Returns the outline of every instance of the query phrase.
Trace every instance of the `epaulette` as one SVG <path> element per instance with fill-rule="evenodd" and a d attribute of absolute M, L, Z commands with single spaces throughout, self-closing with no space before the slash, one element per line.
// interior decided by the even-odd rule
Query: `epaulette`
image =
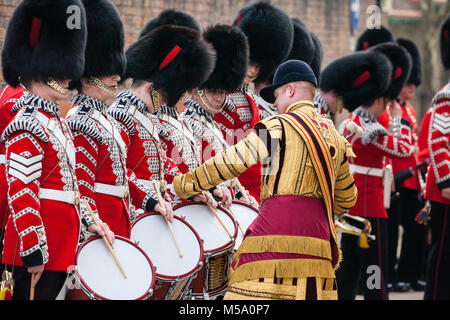
<path fill-rule="evenodd" d="M 129 106 L 125 100 L 119 99 L 109 108 L 108 113 L 111 117 L 115 119 L 124 123 L 128 130 L 131 136 L 134 136 L 135 134 L 134 122 L 132 117 L 129 113 L 128 110 Z"/>
<path fill-rule="evenodd" d="M 437 107 L 437 102 L 444 99 L 450 99 L 450 81 L 446 86 L 435 95 L 432 101 L 432 105 L 435 107 Z"/>
<path fill-rule="evenodd" d="M 71 130 L 80 132 L 89 136 L 101 143 L 103 142 L 103 137 L 100 129 L 95 120 L 91 118 L 92 109 L 88 106 L 84 105 L 78 105 L 73 108 L 69 113 L 69 117 L 66 118 L 66 122 Z"/>
<path fill-rule="evenodd" d="M 14 119 L 6 128 L 3 133 L 1 137 L 1 142 L 5 143 L 10 136 L 16 132 L 21 131 L 27 131 L 31 133 L 41 140 L 46 143 L 49 141 L 46 134 L 43 126 L 36 117 L 38 109 L 31 106 L 24 105 L 19 111 Z"/>

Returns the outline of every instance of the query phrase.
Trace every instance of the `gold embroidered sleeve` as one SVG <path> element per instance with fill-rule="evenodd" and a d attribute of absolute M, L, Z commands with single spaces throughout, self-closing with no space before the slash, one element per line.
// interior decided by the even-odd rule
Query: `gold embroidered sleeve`
<path fill-rule="evenodd" d="M 210 159 L 194 170 L 180 176 L 175 177 L 173 183 L 175 190 L 180 197 L 186 199 L 208 190 L 226 181 L 237 177 L 253 165 L 269 156 L 267 148 L 264 142 L 260 138 L 255 130 L 237 144 L 228 148 L 221 153 Z"/>
<path fill-rule="evenodd" d="M 354 182 L 353 175 L 350 170 L 349 166 L 348 157 L 354 157 L 354 154 L 350 145 L 345 140 L 346 151 L 343 155 L 337 174 L 335 188 L 334 211 L 337 216 L 346 212 L 356 204 L 358 194 L 356 186 Z"/>

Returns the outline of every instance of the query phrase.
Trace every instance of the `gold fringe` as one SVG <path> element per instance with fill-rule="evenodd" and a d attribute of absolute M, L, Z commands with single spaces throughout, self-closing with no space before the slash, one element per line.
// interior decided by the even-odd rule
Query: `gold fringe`
<path fill-rule="evenodd" d="M 335 278 L 335 274 L 330 260 L 314 259 L 279 259 L 277 260 L 266 260 L 247 263 L 234 270 L 230 269 L 230 274 L 229 285 L 248 280 L 262 278 L 268 278 L 272 277 L 276 274 L 277 278 L 306 278 L 310 277 Z"/>
<path fill-rule="evenodd" d="M 301 254 L 319 257 L 331 260 L 332 259 L 331 250 L 331 245 L 329 241 L 316 238 L 300 236 L 270 235 L 266 235 L 262 236 L 250 236 L 244 239 L 244 240 L 236 253 L 236 257 L 238 257 L 242 254 L 251 253 L 260 253 L 269 252 L 284 253 Z"/>

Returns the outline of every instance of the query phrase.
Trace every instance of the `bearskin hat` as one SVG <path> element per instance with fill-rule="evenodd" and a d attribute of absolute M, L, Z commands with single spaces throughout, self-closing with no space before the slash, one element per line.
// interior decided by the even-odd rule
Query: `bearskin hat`
<path fill-rule="evenodd" d="M 292 22 L 288 15 L 281 9 L 267 2 L 259 1 L 247 6 L 240 10 L 238 15 L 232 25 L 239 27 L 244 32 L 248 39 L 250 51 L 250 62 L 257 63 L 260 67 L 260 72 L 256 81 L 261 82 L 269 80 L 272 75 L 280 64 L 285 61 L 291 50 L 293 42 L 294 30 Z"/>
<path fill-rule="evenodd" d="M 440 43 L 441 57 L 443 65 L 447 70 L 450 69 L 450 15 L 448 15 L 444 21 L 441 27 L 440 36 Z"/>
<path fill-rule="evenodd" d="M 139 39 L 151 31 L 163 25 L 174 25 L 183 26 L 187 27 L 192 28 L 198 31 L 202 31 L 198 23 L 194 17 L 185 12 L 173 9 L 169 9 L 163 11 L 156 17 L 151 20 L 145 25 L 140 34 Z"/>
<path fill-rule="evenodd" d="M 409 78 L 411 72 L 412 64 L 412 60 L 410 55 L 406 49 L 399 45 L 395 43 L 382 43 L 370 48 L 370 50 L 377 51 L 386 55 L 390 60 L 393 67 L 393 71 L 391 78 L 391 82 L 389 86 L 384 95 L 387 98 L 392 100 L 396 98 L 400 93 Z"/>
<path fill-rule="evenodd" d="M 86 16 L 88 32 L 87 42 L 85 54 L 85 66 L 83 76 L 88 77 L 98 77 L 114 75 L 123 75 L 126 67 L 126 60 L 124 50 L 124 31 L 122 22 L 119 13 L 113 4 L 107 0 L 83 0 L 86 11 Z M 80 88 L 79 80 L 71 83 L 71 87 Z"/>
<path fill-rule="evenodd" d="M 357 41 L 355 51 L 363 51 L 369 49 L 369 48 L 381 43 L 391 42 L 395 41 L 394 37 L 391 31 L 384 26 L 380 26 L 380 28 L 366 29 L 360 36 Z"/>
<path fill-rule="evenodd" d="M 338 96 L 342 97 L 346 109 L 351 112 L 362 105 L 368 105 L 372 104 L 374 100 L 382 96 L 388 87 L 390 83 L 392 71 L 392 64 L 386 55 L 376 51 L 366 51 L 362 52 L 358 52 L 348 55 L 336 60 L 327 66 L 321 73 L 320 89 L 325 92 L 333 91 Z"/>
<path fill-rule="evenodd" d="M 398 38 L 397 43 L 406 49 L 410 55 L 412 60 L 412 66 L 410 76 L 407 83 L 411 83 L 418 86 L 422 83 L 422 64 L 421 57 L 419 49 L 416 44 L 412 41 L 408 39 Z"/>
<path fill-rule="evenodd" d="M 208 80 L 200 87 L 212 90 L 220 90 L 233 91 L 237 90 L 241 87 L 246 75 L 249 58 L 249 50 L 247 38 L 243 32 L 238 28 L 226 25 L 217 25 L 209 27 L 204 33 L 203 36 L 206 41 L 210 43 L 216 52 L 216 62 L 214 70 Z"/>
<path fill-rule="evenodd" d="M 310 33 L 314 44 L 314 55 L 310 65 L 319 82 L 320 77 L 323 58 L 323 50 L 322 45 L 319 39 L 314 33 Z"/>
<path fill-rule="evenodd" d="M 79 79 L 83 73 L 85 59 L 84 54 L 87 36 L 86 15 L 84 7 L 81 0 L 24 0 L 16 8 L 9 23 L 2 52 L 2 70 L 5 81 L 13 87 L 17 87 L 21 82 L 25 83 L 32 80 L 40 81 L 45 83 L 50 78 L 61 80 L 68 79 Z"/>
<path fill-rule="evenodd" d="M 131 45 L 126 52 L 127 64 L 127 69 L 123 79 L 132 78 L 135 80 L 144 80 L 153 82 L 155 89 L 162 89 L 166 95 L 169 106 L 174 106 L 185 92 L 198 87 L 206 81 L 210 75 L 215 65 L 215 53 L 210 44 L 206 42 L 198 31 L 190 28 L 171 25 L 164 25 L 152 31 Z"/>
<path fill-rule="evenodd" d="M 313 60 L 315 47 L 313 40 L 309 31 L 305 25 L 302 21 L 296 18 L 291 18 L 294 29 L 294 33 L 293 44 L 290 53 L 285 61 L 294 59 L 303 61 L 310 65 L 312 60 Z"/>

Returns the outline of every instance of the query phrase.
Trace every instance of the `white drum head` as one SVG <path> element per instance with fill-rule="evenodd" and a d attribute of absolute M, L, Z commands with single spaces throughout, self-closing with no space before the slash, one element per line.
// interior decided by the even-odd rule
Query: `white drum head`
<path fill-rule="evenodd" d="M 203 242 L 204 250 L 210 252 L 227 246 L 232 240 L 215 216 L 206 205 L 200 204 L 192 204 L 179 207 L 174 210 L 174 214 L 178 216 L 185 217 L 185 220 L 196 230 Z M 234 222 L 229 215 L 219 208 L 216 208 L 217 213 L 232 236 L 235 236 L 236 230 Z"/>
<path fill-rule="evenodd" d="M 164 217 L 160 215 L 149 215 L 138 220 L 133 226 L 131 232 L 131 240 L 143 249 L 150 258 L 156 269 L 157 275 L 166 278 L 182 278 L 195 271 L 197 267 L 202 260 L 202 247 L 196 235 L 187 224 L 174 218 L 172 226 L 183 257 L 180 257 L 175 243 L 170 230 Z"/>
<path fill-rule="evenodd" d="M 135 246 L 130 243 L 116 237 L 114 244 L 114 250 L 120 263 L 125 271 L 127 278 L 125 278 L 116 263 L 103 240 L 104 239 L 95 239 L 85 244 L 79 252 L 77 258 L 77 272 L 84 287 L 90 292 L 96 295 L 96 298 L 114 300 L 135 300 L 143 298 L 149 293 L 154 281 L 154 277 L 151 264 L 147 257 Z"/>
<path fill-rule="evenodd" d="M 243 204 L 233 202 L 231 209 L 238 224 L 239 224 L 240 228 L 238 228 L 238 233 L 235 244 L 236 251 L 242 243 L 244 236 L 240 229 L 242 229 L 245 234 L 248 228 L 253 222 L 257 218 L 258 214 L 256 211 L 250 208 Z"/>

